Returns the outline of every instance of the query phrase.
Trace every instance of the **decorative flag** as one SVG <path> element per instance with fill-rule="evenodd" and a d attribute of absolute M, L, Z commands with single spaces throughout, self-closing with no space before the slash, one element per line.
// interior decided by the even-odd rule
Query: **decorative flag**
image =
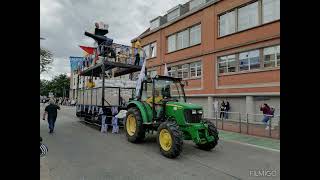
<path fill-rule="evenodd" d="M 165 63 L 164 72 L 164 76 L 169 76 L 167 66 Z"/>
<path fill-rule="evenodd" d="M 83 61 L 84 61 L 84 58 L 82 57 L 73 57 L 71 56 L 69 57 L 70 61 L 71 71 L 74 71 L 78 69 L 78 65 Z"/>
<path fill-rule="evenodd" d="M 94 53 L 95 48 L 92 47 L 80 46 L 81 50 L 82 49 L 87 53 L 93 55 L 91 54 L 95 54 Z"/>
<path fill-rule="evenodd" d="M 143 63 L 142 68 L 139 75 L 136 85 L 136 97 L 139 96 L 141 87 L 141 84 L 143 80 L 145 77 L 146 66 L 146 62 L 145 57 L 146 57 L 145 55 L 145 51 L 143 51 L 144 56 L 143 57 Z"/>

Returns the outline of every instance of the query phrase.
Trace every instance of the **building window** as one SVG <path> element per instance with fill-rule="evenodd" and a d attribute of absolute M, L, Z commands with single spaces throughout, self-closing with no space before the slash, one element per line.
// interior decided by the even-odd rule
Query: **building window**
<path fill-rule="evenodd" d="M 177 76 L 178 78 L 182 78 L 183 71 L 182 70 L 182 65 L 178 65 L 177 67 L 176 65 Z"/>
<path fill-rule="evenodd" d="M 189 46 L 189 31 L 187 28 L 187 30 L 180 32 L 177 34 L 177 49 L 181 49 L 185 48 Z"/>
<path fill-rule="evenodd" d="M 172 52 L 176 50 L 176 35 L 175 34 L 168 37 L 168 52 Z"/>
<path fill-rule="evenodd" d="M 176 67 L 168 67 L 168 75 L 172 77 L 177 77 L 177 74 Z"/>
<path fill-rule="evenodd" d="M 189 7 L 190 5 L 190 10 L 194 8 L 198 7 L 203 4 L 206 3 L 206 0 L 191 0 L 190 3 Z"/>
<path fill-rule="evenodd" d="M 230 34 L 235 32 L 236 30 L 236 15 L 235 11 L 236 10 L 232 11 L 220 16 L 219 19 L 219 36 L 222 36 Z"/>
<path fill-rule="evenodd" d="M 186 65 L 182 65 L 182 78 L 188 78 L 189 76 L 189 64 L 184 64 Z"/>
<path fill-rule="evenodd" d="M 195 44 L 200 44 L 201 42 L 201 24 L 190 28 L 190 46 L 197 45 Z"/>
<path fill-rule="evenodd" d="M 276 67 L 280 66 L 280 45 L 277 45 L 279 46 L 275 46 L 266 48 L 263 49 L 264 62 L 264 66 L 265 68 L 272 67 Z"/>
<path fill-rule="evenodd" d="M 149 44 L 144 46 L 143 49 L 145 51 L 146 55 L 146 59 L 147 59 L 151 58 L 156 57 L 156 44 L 157 46 L 156 42 Z"/>
<path fill-rule="evenodd" d="M 150 30 L 154 29 L 160 26 L 160 18 L 158 18 L 150 22 Z"/>
<path fill-rule="evenodd" d="M 260 68 L 259 51 L 260 50 L 252 50 L 254 51 L 244 52 L 239 54 L 239 56 L 240 66 L 239 64 L 240 71 L 250 70 L 254 69 L 258 69 Z"/>
<path fill-rule="evenodd" d="M 144 53 L 145 51 L 146 59 L 150 58 L 150 45 L 147 45 L 143 47 L 143 48 Z"/>
<path fill-rule="evenodd" d="M 263 23 L 267 23 L 275 20 L 280 19 L 280 0 L 262 0 L 262 19 Z"/>
<path fill-rule="evenodd" d="M 186 29 L 178 33 L 172 35 L 168 37 L 168 52 L 172 52 L 177 50 L 189 47 L 201 43 L 201 24 L 194 26 Z"/>
<path fill-rule="evenodd" d="M 237 63 L 236 58 L 236 56 L 234 55 L 231 55 L 227 56 L 219 57 L 218 62 L 219 73 L 225 73 L 232 72 L 236 72 Z"/>
<path fill-rule="evenodd" d="M 242 7 L 238 9 L 238 29 L 239 31 L 253 27 L 258 25 L 259 23 L 258 2 L 256 2 L 251 4 L 250 4 L 246 6 Z"/>
<path fill-rule="evenodd" d="M 180 8 L 178 8 L 172 11 L 167 14 L 167 21 L 170 21 L 180 16 Z"/>
<path fill-rule="evenodd" d="M 242 7 L 236 8 L 230 12 L 228 12 L 219 16 L 219 37 L 223 36 L 247 29 L 276 20 L 280 19 L 280 0 L 259 0 L 252 3 Z"/>
<path fill-rule="evenodd" d="M 154 43 L 150 44 L 150 50 L 151 58 L 156 57 L 156 53 L 158 52 L 156 52 L 157 48 L 156 50 L 157 45 L 155 41 Z"/>
<path fill-rule="evenodd" d="M 152 78 L 156 76 L 157 75 L 157 71 L 155 70 L 151 71 L 147 71 L 149 72 L 147 74 Z"/>
<path fill-rule="evenodd" d="M 179 65 L 175 66 L 168 67 L 168 72 L 169 76 L 174 77 L 181 78 L 185 79 L 191 77 L 200 77 L 202 73 L 202 69 L 201 62 L 195 62 L 195 63 Z"/>
<path fill-rule="evenodd" d="M 190 77 L 200 77 L 202 73 L 202 69 L 201 62 L 194 62 L 196 63 L 191 63 L 190 66 Z"/>

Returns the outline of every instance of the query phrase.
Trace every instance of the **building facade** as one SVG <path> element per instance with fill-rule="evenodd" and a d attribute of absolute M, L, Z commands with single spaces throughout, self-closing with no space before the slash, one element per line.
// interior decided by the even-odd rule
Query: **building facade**
<path fill-rule="evenodd" d="M 267 103 L 276 109 L 276 114 L 280 114 L 280 0 L 201 0 L 192 0 L 183 5 L 179 5 L 169 10 L 166 15 L 158 17 L 150 21 L 150 27 L 143 33 L 131 41 L 134 42 L 139 41 L 146 52 L 147 57 L 147 69 L 150 74 L 163 74 L 166 63 L 170 76 L 180 77 L 189 82 L 185 89 L 186 95 L 189 102 L 200 104 L 204 107 L 204 114 L 208 117 L 213 117 L 214 101 L 229 101 L 232 112 L 250 113 L 254 114 L 260 113 L 259 108 L 260 104 Z"/>

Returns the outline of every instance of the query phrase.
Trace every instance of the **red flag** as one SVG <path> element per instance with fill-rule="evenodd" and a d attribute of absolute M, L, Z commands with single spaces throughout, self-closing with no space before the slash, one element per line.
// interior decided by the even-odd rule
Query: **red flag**
<path fill-rule="evenodd" d="M 95 48 L 91 47 L 81 46 L 79 47 L 84 50 L 86 52 L 91 55 L 94 53 Z"/>

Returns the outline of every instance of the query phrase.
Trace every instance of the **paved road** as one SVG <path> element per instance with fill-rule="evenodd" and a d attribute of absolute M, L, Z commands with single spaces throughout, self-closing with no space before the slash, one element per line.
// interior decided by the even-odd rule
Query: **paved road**
<path fill-rule="evenodd" d="M 46 159 L 50 180 L 107 180 L 111 179 L 118 180 L 149 180 L 153 179 L 158 180 L 168 179 L 177 180 L 186 180 L 197 179 L 201 180 L 212 179 L 221 180 L 244 179 L 280 179 L 280 153 L 258 148 L 220 140 L 218 145 L 213 151 L 209 152 L 203 151 L 198 149 L 190 142 L 185 141 L 182 154 L 176 159 L 169 159 L 164 157 L 160 154 L 158 146 L 155 142 L 155 136 L 148 136 L 146 142 L 139 144 L 133 144 L 128 142 L 125 137 L 124 133 L 118 134 L 101 134 L 96 127 L 84 124 L 75 117 L 75 110 L 69 107 L 65 107 L 59 112 L 55 133 L 51 135 L 48 134 L 47 123 L 41 120 L 40 125 L 40 132 L 45 144 L 50 148 Z M 253 170 L 275 170 L 277 176 L 273 177 L 254 177 L 260 173 Z"/>

